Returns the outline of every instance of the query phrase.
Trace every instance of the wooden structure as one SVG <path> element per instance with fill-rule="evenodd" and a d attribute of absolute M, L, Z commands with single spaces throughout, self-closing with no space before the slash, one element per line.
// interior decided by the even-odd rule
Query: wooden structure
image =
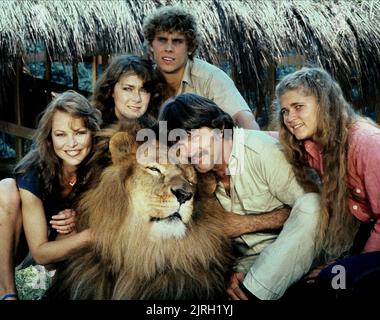
<path fill-rule="evenodd" d="M 190 0 L 146 0 L 142 1 L 126 0 L 91 1 L 75 0 L 0 0 L 0 76 L 2 80 L 0 88 L 0 131 L 16 135 L 17 160 L 24 152 L 20 138 L 30 139 L 36 124 L 36 116 L 46 105 L 51 98 L 51 92 L 58 92 L 71 88 L 80 91 L 78 76 L 78 63 L 85 62 L 92 64 L 92 84 L 97 80 L 99 65 L 106 64 L 110 55 L 128 52 L 143 55 L 143 39 L 141 31 L 144 17 L 160 5 L 174 4 L 186 7 L 197 17 L 203 42 L 197 55 L 217 65 L 226 60 L 230 64 L 231 75 L 242 93 L 251 106 L 261 124 L 267 123 L 270 104 L 278 77 L 277 73 L 279 66 L 291 66 L 296 69 L 310 63 L 324 67 L 340 82 L 348 98 L 360 112 L 371 114 L 380 124 L 380 2 L 371 0 L 339 0 L 333 1 L 295 0 L 274 1 L 266 0 L 245 0 L 235 1 L 213 0 L 194 1 Z M 51 67 L 54 61 L 61 61 L 72 66 L 72 86 L 57 84 L 52 81 Z M 46 71 L 42 79 L 31 76 L 26 69 L 29 62 L 44 62 Z M 40 42 L 45 50 L 37 52 L 32 49 Z M 355 99 L 351 99 L 353 90 L 359 93 Z M 87 95 L 91 92 L 81 92 Z"/>

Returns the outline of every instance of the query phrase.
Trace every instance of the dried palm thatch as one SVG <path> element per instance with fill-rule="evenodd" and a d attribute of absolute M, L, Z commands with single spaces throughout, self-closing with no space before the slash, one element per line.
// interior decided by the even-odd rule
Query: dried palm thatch
<path fill-rule="evenodd" d="M 166 0 L 103 0 L 84 1 L 80 0 L 0 0 L 0 64 L 11 62 L 28 52 L 30 45 L 39 42 L 45 43 L 50 59 L 58 59 L 71 62 L 81 60 L 84 55 L 128 52 L 143 53 L 142 24 L 144 17 L 158 6 L 168 4 L 178 4 L 188 8 L 198 18 L 203 41 L 198 55 L 212 62 L 218 63 L 222 52 L 230 61 L 235 73 L 235 77 L 245 95 L 252 105 L 262 105 L 265 98 L 271 93 L 273 85 L 267 84 L 268 72 L 262 72 L 291 52 L 303 55 L 306 59 L 324 67 L 335 75 L 348 91 L 353 70 L 357 74 L 358 80 L 366 85 L 380 82 L 380 2 L 375 0 L 337 0 L 333 1 L 299 0 L 278 1 L 260 0 L 253 1 L 249 0 L 232 1 L 220 0 Z"/>

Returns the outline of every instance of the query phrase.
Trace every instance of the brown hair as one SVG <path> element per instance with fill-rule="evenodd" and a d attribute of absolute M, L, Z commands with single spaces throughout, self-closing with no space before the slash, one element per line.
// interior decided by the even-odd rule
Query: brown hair
<path fill-rule="evenodd" d="M 205 126 L 211 129 L 217 129 L 221 130 L 226 129 L 233 129 L 236 125 L 232 117 L 216 105 L 216 103 L 209 99 L 199 95 L 191 93 L 183 93 L 175 97 L 168 99 L 161 108 L 158 119 L 160 121 L 166 121 L 167 129 L 167 133 L 175 129 L 183 129 L 190 132 L 193 129 L 198 129 Z M 168 141 L 170 144 L 170 139 Z"/>
<path fill-rule="evenodd" d="M 182 7 L 176 6 L 163 6 L 144 19 L 143 30 L 145 40 L 147 45 L 150 46 L 158 32 L 176 32 L 183 33 L 186 39 L 189 53 L 189 58 L 193 59 L 200 42 L 200 35 L 198 29 L 196 20 L 194 16 Z"/>
<path fill-rule="evenodd" d="M 118 120 L 117 119 L 115 113 L 115 107 L 114 100 L 112 96 L 113 91 L 116 84 L 119 80 L 121 76 L 127 73 L 134 74 L 143 80 L 144 87 L 151 95 L 150 101 L 148 106 L 147 113 L 155 117 L 157 117 L 158 109 L 162 102 L 166 86 L 166 82 L 160 71 L 155 69 L 151 61 L 134 55 L 121 55 L 114 58 L 109 66 L 104 71 L 102 75 L 97 82 L 92 96 L 90 100 L 93 105 L 101 111 L 103 120 L 103 125 L 107 126 Z"/>

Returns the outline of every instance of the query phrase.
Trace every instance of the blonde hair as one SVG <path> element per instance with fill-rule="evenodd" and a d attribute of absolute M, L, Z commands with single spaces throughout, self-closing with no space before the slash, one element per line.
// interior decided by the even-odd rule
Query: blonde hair
<path fill-rule="evenodd" d="M 349 128 L 358 118 L 353 109 L 345 99 L 339 84 L 325 71 L 319 68 L 303 68 L 300 70 L 287 76 L 277 85 L 275 95 L 275 104 L 279 112 L 280 136 L 280 141 L 283 146 L 286 157 L 292 166 L 298 181 L 303 186 L 311 184 L 308 156 L 302 141 L 297 140 L 293 134 L 286 128 L 280 109 L 280 97 L 288 91 L 296 90 L 300 91 L 306 96 L 314 96 L 317 100 L 318 105 L 317 122 L 317 129 L 313 139 L 321 148 L 323 155 L 323 163 L 324 173 L 322 178 L 321 195 L 321 210 L 319 228 L 316 237 L 316 246 L 323 258 L 330 259 L 340 257 L 351 248 L 358 229 L 358 220 L 349 212 L 348 203 L 349 192 L 347 184 L 347 159 Z"/>
<path fill-rule="evenodd" d="M 93 138 L 100 127 L 102 121 L 100 111 L 93 107 L 84 96 L 72 90 L 67 90 L 54 98 L 48 105 L 45 110 L 41 113 L 38 125 L 31 149 L 17 165 L 14 170 L 14 174 L 22 174 L 27 172 L 32 169 L 37 169 L 43 182 L 43 196 L 48 197 L 52 191 L 56 179 L 62 175 L 62 169 L 61 160 L 54 151 L 51 135 L 52 125 L 54 114 L 58 111 L 64 112 L 73 117 L 83 119 L 86 128 L 90 130 Z M 78 169 L 78 175 L 80 183 L 76 184 L 75 189 L 83 182 L 85 174 L 85 163 L 90 158 L 90 154 L 80 165 Z"/>

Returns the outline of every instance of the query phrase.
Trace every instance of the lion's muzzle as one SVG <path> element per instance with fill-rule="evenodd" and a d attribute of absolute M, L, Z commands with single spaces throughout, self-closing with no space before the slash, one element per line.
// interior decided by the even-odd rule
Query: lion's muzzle
<path fill-rule="evenodd" d="M 189 191 L 186 191 L 184 188 L 180 187 L 175 187 L 170 189 L 171 191 L 175 196 L 180 204 L 182 204 L 191 199 L 193 195 L 193 193 Z"/>

